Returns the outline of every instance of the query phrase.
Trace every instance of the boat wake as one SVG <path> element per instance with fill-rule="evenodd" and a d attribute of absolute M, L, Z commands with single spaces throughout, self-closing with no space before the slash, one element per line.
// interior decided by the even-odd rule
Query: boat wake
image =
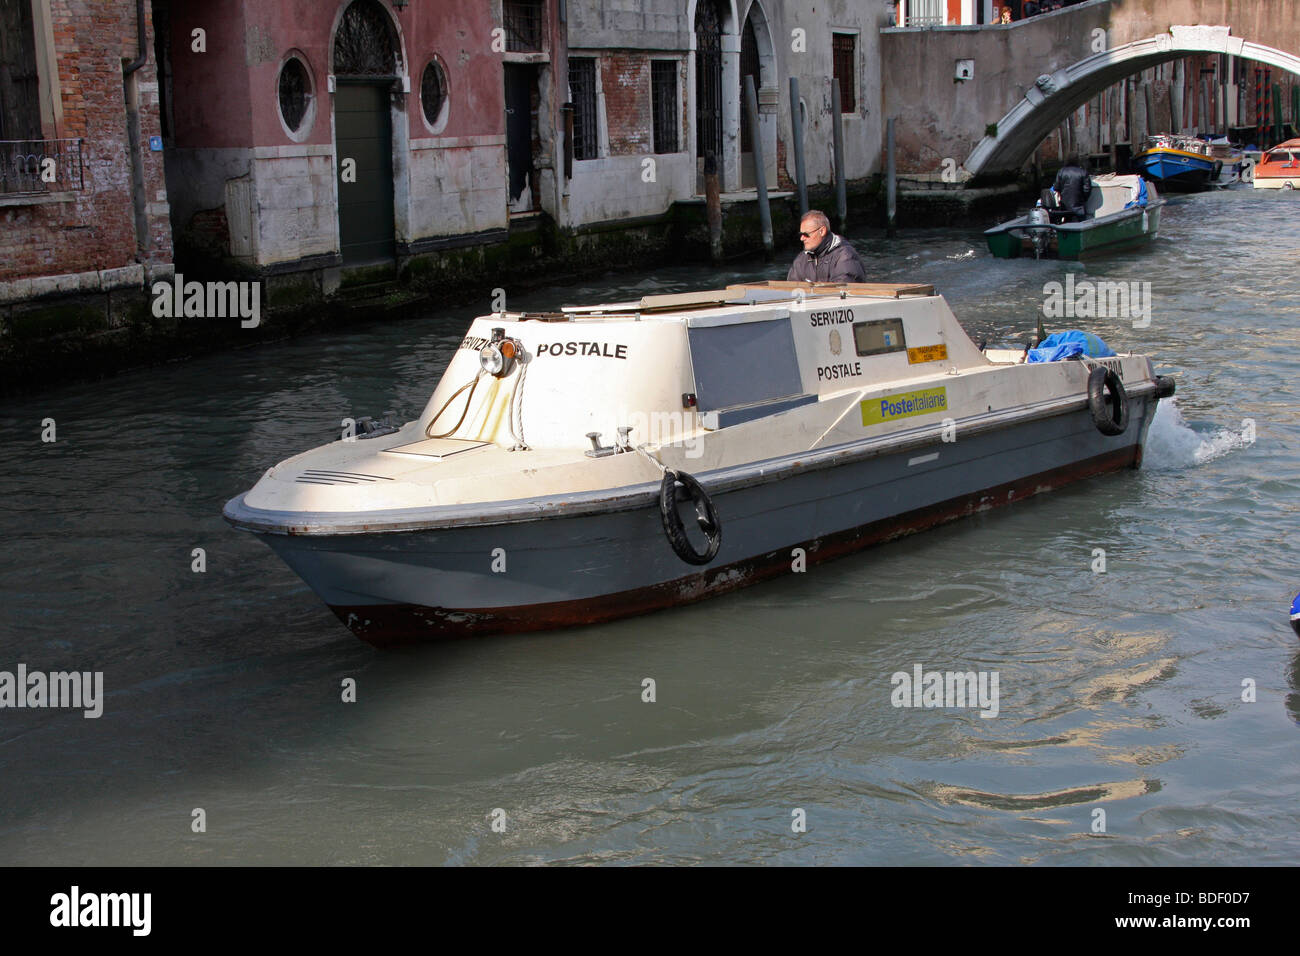
<path fill-rule="evenodd" d="M 1176 403 L 1176 396 L 1160 401 L 1150 427 L 1144 455 L 1144 467 L 1156 470 L 1175 470 L 1202 464 L 1219 458 L 1238 448 L 1244 447 L 1253 441 L 1253 436 L 1244 424 L 1240 429 L 1221 428 L 1211 433 L 1203 433 L 1188 425 Z"/>

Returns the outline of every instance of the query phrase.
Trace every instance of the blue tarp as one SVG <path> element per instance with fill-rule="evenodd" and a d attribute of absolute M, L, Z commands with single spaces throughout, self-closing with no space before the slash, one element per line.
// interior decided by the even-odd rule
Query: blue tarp
<path fill-rule="evenodd" d="M 1049 335 L 1039 347 L 1028 350 L 1026 362 L 1033 363 L 1059 361 L 1081 354 L 1096 358 L 1114 356 L 1114 352 L 1097 336 L 1078 330 L 1071 330 Z"/>
<path fill-rule="evenodd" d="M 1149 201 L 1148 192 L 1145 179 L 1139 179 L 1139 188 L 1137 198 L 1127 203 L 1124 208 L 1144 207 L 1147 206 Z"/>

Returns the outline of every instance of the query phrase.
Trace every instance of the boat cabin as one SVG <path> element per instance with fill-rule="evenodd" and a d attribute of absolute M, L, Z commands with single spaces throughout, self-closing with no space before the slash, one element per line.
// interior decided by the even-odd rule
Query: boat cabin
<path fill-rule="evenodd" d="M 829 395 L 989 364 L 931 285 L 901 284 L 761 282 L 730 286 L 723 290 L 645 297 L 637 301 L 567 308 L 557 313 L 501 313 L 476 319 L 421 417 L 427 436 L 554 448 L 611 448 L 617 435 L 630 444 L 661 439 L 666 430 L 679 435 L 720 429 L 814 403 Z M 480 354 L 493 348 L 522 355 L 525 362 L 501 370 Z M 481 391 L 468 406 L 458 393 L 472 387 Z M 631 427 L 631 438 L 619 431 Z"/>
<path fill-rule="evenodd" d="M 1092 190 L 1084 209 L 1088 219 L 1098 219 L 1124 211 L 1129 203 L 1138 199 L 1141 187 L 1141 176 L 1129 175 L 1106 174 L 1092 177 Z M 1148 198 L 1155 198 L 1148 187 Z"/>

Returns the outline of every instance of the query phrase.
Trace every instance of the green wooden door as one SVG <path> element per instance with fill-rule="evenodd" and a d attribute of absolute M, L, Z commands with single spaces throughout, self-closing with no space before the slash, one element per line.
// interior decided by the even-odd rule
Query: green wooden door
<path fill-rule="evenodd" d="M 389 85 L 340 83 L 334 97 L 339 224 L 341 252 L 345 266 L 393 260 L 395 253 L 395 234 L 392 147 Z"/>

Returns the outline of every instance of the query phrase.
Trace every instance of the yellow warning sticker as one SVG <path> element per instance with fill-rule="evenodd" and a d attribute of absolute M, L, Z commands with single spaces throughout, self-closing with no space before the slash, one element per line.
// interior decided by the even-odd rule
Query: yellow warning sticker
<path fill-rule="evenodd" d="M 907 352 L 909 364 L 916 364 L 937 361 L 946 360 L 948 356 L 946 344 L 940 343 L 938 344 L 912 348 L 908 348 Z"/>
<path fill-rule="evenodd" d="M 890 395 L 862 401 L 860 405 L 863 427 L 911 416 L 943 412 L 948 411 L 946 387 L 934 388 Z"/>

